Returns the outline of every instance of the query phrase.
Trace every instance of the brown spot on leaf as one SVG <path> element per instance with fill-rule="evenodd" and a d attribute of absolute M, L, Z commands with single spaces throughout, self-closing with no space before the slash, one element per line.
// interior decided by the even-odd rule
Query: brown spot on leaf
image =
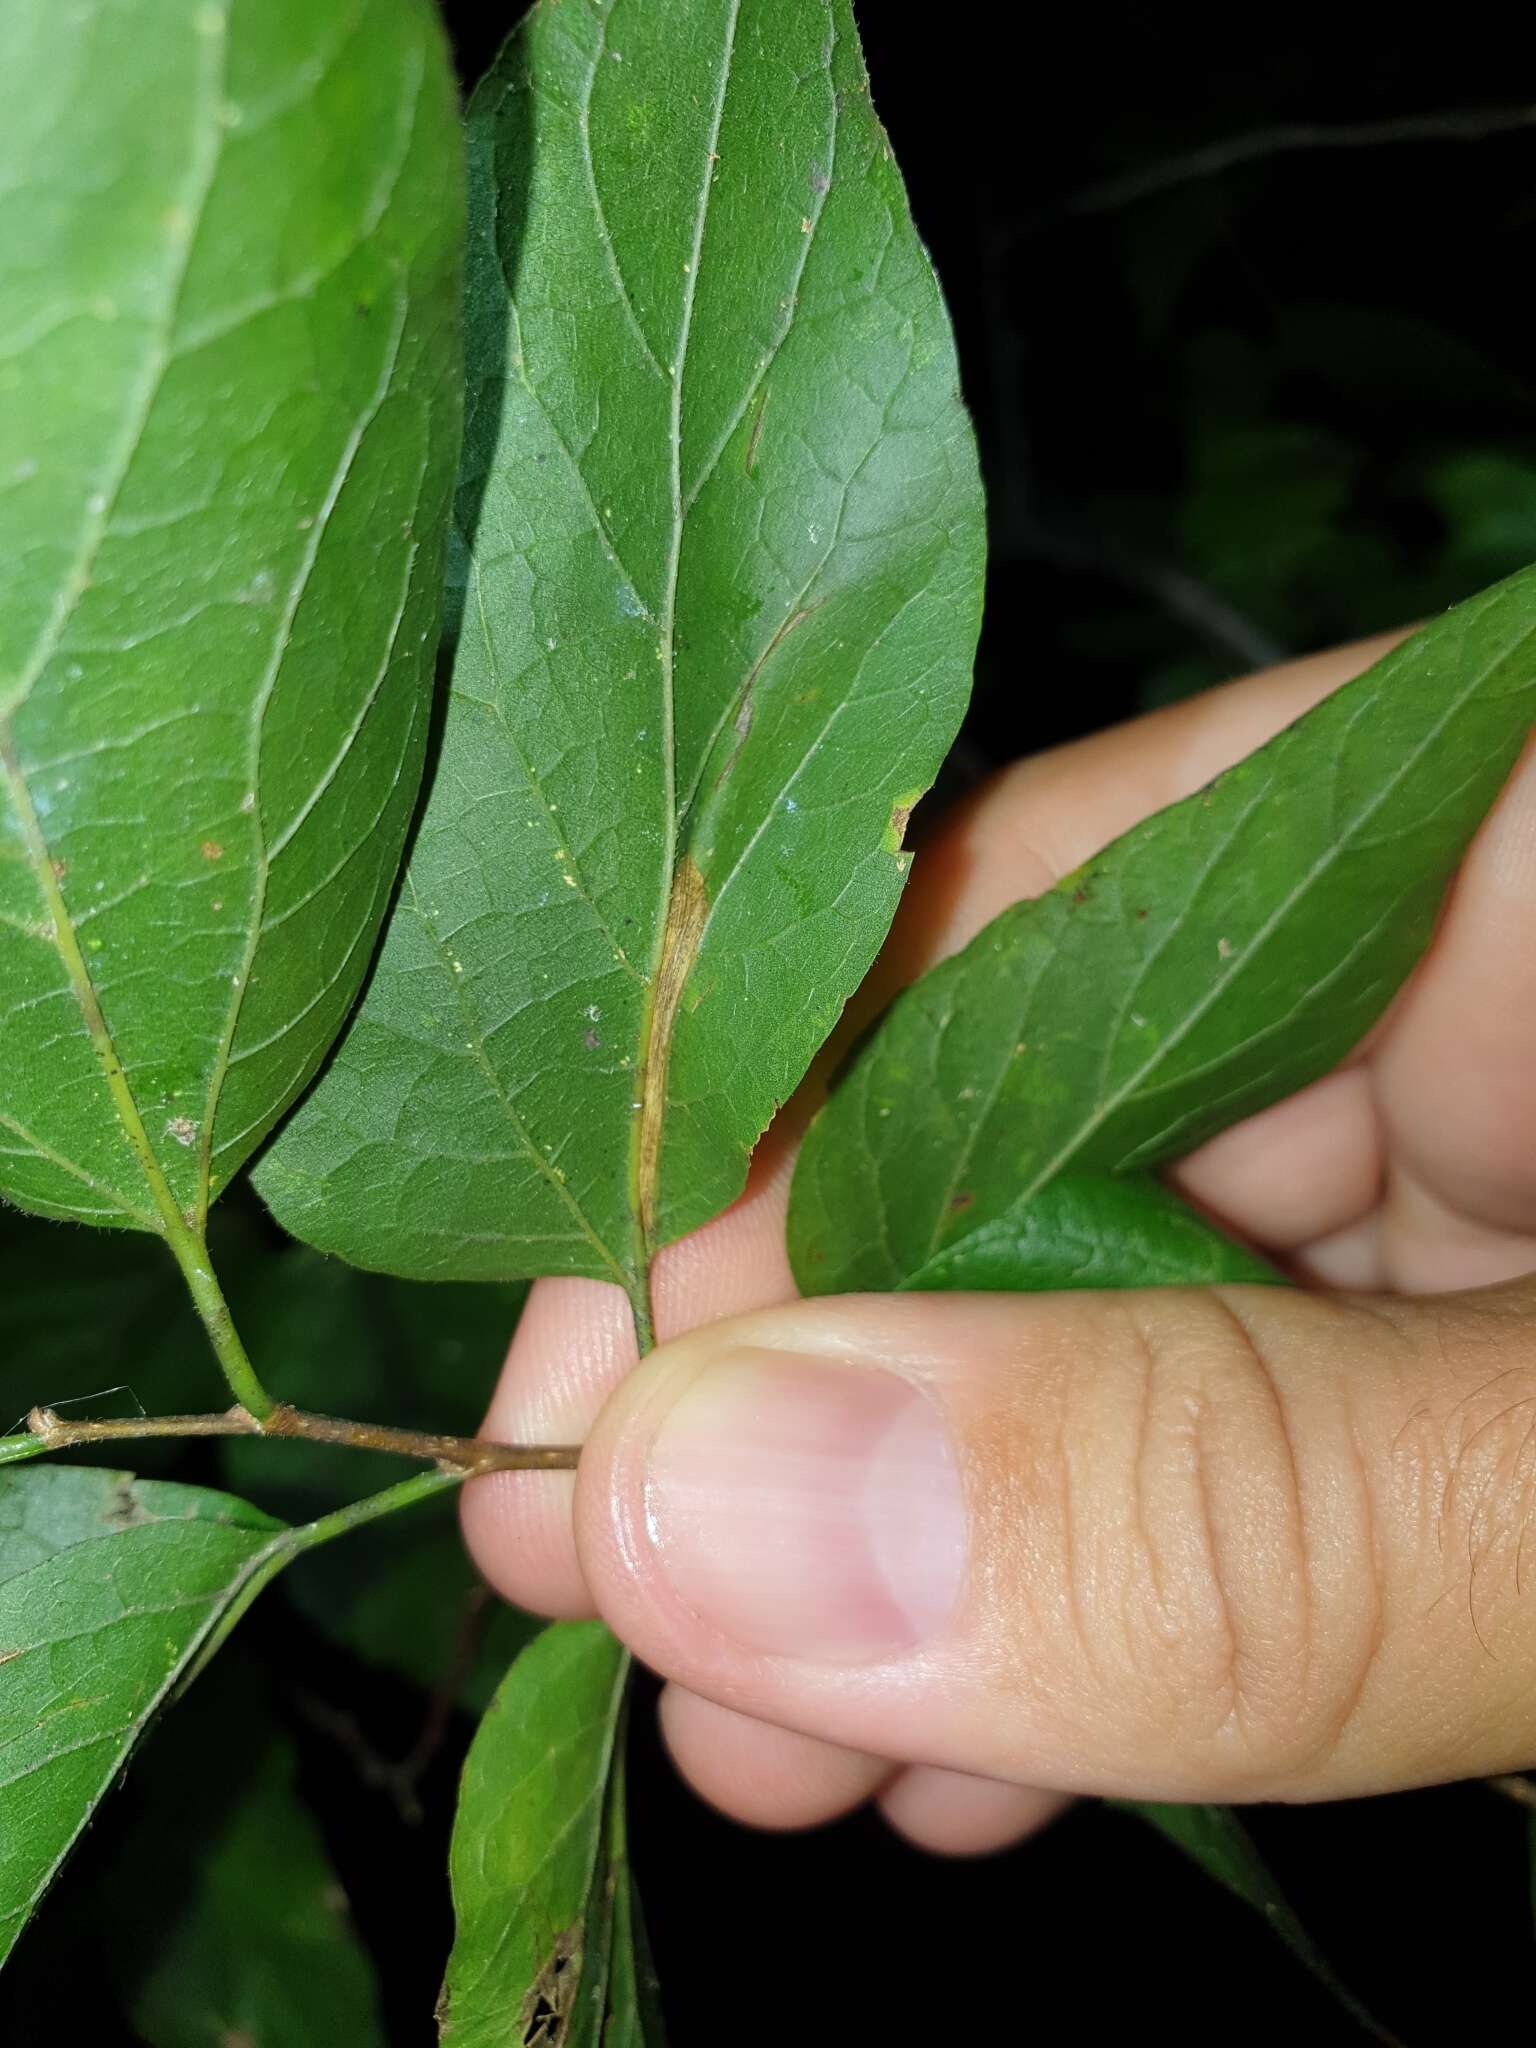
<path fill-rule="evenodd" d="M 1078 886 L 1072 893 L 1071 901 L 1076 907 L 1084 904 L 1088 899 L 1088 890 L 1082 886 Z"/>
<path fill-rule="evenodd" d="M 195 1121 L 184 1115 L 170 1119 L 165 1126 L 165 1135 L 183 1147 L 190 1149 L 196 1142 L 198 1135 L 198 1127 Z"/>
<path fill-rule="evenodd" d="M 643 1057 L 637 1154 L 639 1202 L 642 1228 L 648 1241 L 653 1239 L 667 1079 L 672 1037 L 679 1005 L 701 941 L 710 906 L 703 875 L 691 856 L 685 854 L 674 875 Z"/>
<path fill-rule="evenodd" d="M 953 1212 L 963 1212 L 974 1204 L 975 1197 L 973 1191 L 961 1190 L 952 1197 L 948 1207 Z"/>
<path fill-rule="evenodd" d="M 210 839 L 201 843 L 200 851 L 204 859 L 214 863 L 222 858 L 225 850 L 222 844 L 214 840 Z"/>
<path fill-rule="evenodd" d="M 557 2048 L 566 2040 L 566 2025 L 579 1988 L 583 1947 L 583 1929 L 579 1921 L 556 1938 L 550 1954 L 520 2005 L 516 2018 L 519 2031 L 513 2037 L 525 2048 Z"/>
<path fill-rule="evenodd" d="M 135 1526 L 152 1518 L 145 1514 L 132 1479 L 124 1475 L 114 1483 L 102 1519 L 111 1526 L 119 1529 Z"/>

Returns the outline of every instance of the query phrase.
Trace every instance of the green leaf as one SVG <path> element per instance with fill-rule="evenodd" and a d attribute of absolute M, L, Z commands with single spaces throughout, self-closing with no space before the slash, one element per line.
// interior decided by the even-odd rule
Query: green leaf
<path fill-rule="evenodd" d="M 390 893 L 420 771 L 460 407 L 457 278 L 462 211 L 452 80 L 429 0 L 143 0 L 136 5 L 15 0 L 0 10 L 0 1151 L 0 1190 L 36 1213 L 179 1234 L 199 1227 L 208 1204 L 312 1076 L 356 992 Z"/>
<path fill-rule="evenodd" d="M 457 1930 L 438 2013 L 444 2048 L 494 2048 L 558 2037 L 562 2048 L 661 2047 L 655 1991 L 631 1883 L 623 1809 L 623 1715 L 629 1660 L 619 1643 L 598 1623 L 565 1623 L 549 1628 L 517 1659 L 486 1715 L 465 1766 L 450 1861 Z"/>
<path fill-rule="evenodd" d="M 347 1905 L 315 1820 L 298 1795 L 295 1748 L 273 1721 L 258 1669 L 243 1667 L 219 1691 L 216 1714 L 201 1714 L 192 1751 L 180 1716 L 174 1742 L 152 1743 L 134 1781 L 144 1818 L 130 1836 L 103 1904 L 112 1914 L 112 1943 L 133 2027 L 152 2048 L 285 2048 L 310 2041 L 331 2048 L 383 2048 L 385 2038 L 372 1967 L 348 1920 Z M 201 1785 L 195 1806 L 185 1796 L 194 1771 Z M 143 1873 L 151 1867 L 156 1881 L 147 1893 Z"/>
<path fill-rule="evenodd" d="M 80 1832 L 159 1710 L 199 1673 L 267 1582 L 303 1551 L 453 1486 L 451 1475 L 427 1473 L 302 1527 L 289 1528 L 229 1495 L 96 1469 L 45 1464 L 26 1472 L 0 1472 L 0 1811 L 0 1964 L 5 1958 Z"/>
<path fill-rule="evenodd" d="M 1107 1802 L 1153 1826 L 1200 1866 L 1205 1873 L 1259 1913 L 1299 1959 L 1372 2039 L 1400 2048 L 1395 2037 L 1382 2027 L 1341 1983 L 1289 1905 L 1235 1813 L 1225 1806 L 1115 1801 Z"/>
<path fill-rule="evenodd" d="M 1265 1260 L 1227 1237 L 1175 1194 L 1148 1175 L 1067 1174 L 941 1252 L 901 1287 L 926 1291 L 1030 1291 L 1203 1285 L 1238 1282 L 1278 1283 L 1282 1277 Z"/>
<path fill-rule="evenodd" d="M 1067 1173 L 1131 1173 L 1170 1159 L 1327 1072 L 1361 1040 L 1427 945 L 1446 886 L 1536 718 L 1536 571 L 1529 571 L 1454 609 L 1199 794 L 1147 820 L 1041 898 L 1014 906 L 899 998 L 807 1135 L 793 1186 L 789 1225 L 792 1260 L 802 1288 L 817 1293 L 913 1286 Z"/>
<path fill-rule="evenodd" d="M 205 1648 L 291 1553 L 294 1534 L 241 1501 L 215 1493 L 162 1483 L 140 1483 L 121 1473 L 50 1465 L 0 1476 L 0 1942 L 2 1962 L 79 1834 L 157 1712 Z"/>
<path fill-rule="evenodd" d="M 476 95 L 470 114 L 469 408 L 452 566 L 462 612 L 441 761 L 379 967 L 338 1058 L 259 1168 L 259 1187 L 290 1230 L 357 1263 L 430 1278 L 579 1273 L 637 1286 L 653 1249 L 709 1218 L 740 1191 L 751 1145 L 799 1078 L 880 945 L 905 877 L 904 819 L 942 760 L 962 713 L 978 621 L 983 547 L 980 489 L 945 313 L 868 91 L 848 0 L 607 0 L 605 5 L 536 7 Z"/>

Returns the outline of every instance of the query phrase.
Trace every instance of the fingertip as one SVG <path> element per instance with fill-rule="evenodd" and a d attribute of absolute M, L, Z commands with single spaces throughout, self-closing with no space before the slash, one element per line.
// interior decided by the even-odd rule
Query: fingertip
<path fill-rule="evenodd" d="M 680 1773 L 699 1796 L 732 1819 L 761 1829 L 788 1831 L 826 1824 L 863 1804 L 889 1780 L 895 1767 L 885 1760 L 732 1711 L 677 1685 L 668 1685 L 660 1698 L 659 1717 L 664 1741 Z"/>
<path fill-rule="evenodd" d="M 538 1444 L 582 1441 L 609 1388 L 622 1378 L 637 1356 L 627 1302 L 619 1288 L 583 1279 L 553 1279 L 539 1282 L 531 1292 L 480 1433 L 497 1442 Z M 499 1594 L 532 1611 L 562 1618 L 583 1618 L 594 1611 L 577 1556 L 572 1527 L 574 1480 L 569 1473 L 510 1472 L 487 1475 L 465 1486 L 460 1522 L 476 1566 Z"/>
<path fill-rule="evenodd" d="M 913 1766 L 894 1777 L 878 1795 L 879 1810 L 892 1829 L 915 1847 L 932 1854 L 953 1857 L 974 1857 L 1002 1851 L 1043 1830 L 1072 1802 L 1068 1794 L 927 1766 Z"/>

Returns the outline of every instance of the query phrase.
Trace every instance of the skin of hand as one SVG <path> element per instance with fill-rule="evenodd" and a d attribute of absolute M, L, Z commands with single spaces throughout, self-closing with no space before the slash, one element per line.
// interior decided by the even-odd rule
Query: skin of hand
<path fill-rule="evenodd" d="M 465 1489 L 464 1528 L 482 1572 L 507 1597 L 550 1615 L 600 1614 L 666 1680 L 662 1724 L 677 1764 L 701 1794 L 738 1818 L 769 1827 L 807 1826 L 873 1797 L 903 1835 L 941 1853 L 980 1852 L 1028 1834 L 1076 1792 L 1181 1800 L 1316 1800 L 1536 1765 L 1536 740 L 1463 863 L 1428 956 L 1369 1041 L 1341 1070 L 1206 1145 L 1175 1176 L 1193 1199 L 1279 1260 L 1302 1285 L 1096 1294 L 854 1297 L 798 1304 L 783 1250 L 783 1216 L 804 1097 L 765 1140 L 741 1202 L 657 1261 L 660 1348 L 638 1368 L 627 1308 L 617 1290 L 588 1281 L 540 1281 L 524 1314 L 485 1426 L 501 1440 L 584 1440 L 577 1475 L 490 1475 Z M 1196 789 L 1386 651 L 1380 640 L 1287 666 L 1015 766 L 965 803 L 919 852 L 901 918 L 850 1026 L 1015 899 L 1037 893 L 1144 816 Z"/>

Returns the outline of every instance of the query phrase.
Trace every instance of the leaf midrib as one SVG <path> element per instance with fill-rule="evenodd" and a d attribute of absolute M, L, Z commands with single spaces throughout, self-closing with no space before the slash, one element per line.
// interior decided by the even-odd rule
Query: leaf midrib
<path fill-rule="evenodd" d="M 672 369 L 668 440 L 671 528 L 661 611 L 662 749 L 664 832 L 652 951 L 638 1039 L 636 1110 L 631 1112 L 629 1174 L 632 1278 L 629 1291 L 642 1332 L 649 1331 L 648 1272 L 656 1247 L 652 1225 L 660 1160 L 660 1134 L 650 1132 L 658 1101 L 663 1104 L 676 1004 L 663 1020 L 659 1003 L 661 975 L 675 927 L 672 912 L 678 877 L 680 823 L 677 811 L 676 726 L 676 615 L 682 545 L 686 516 L 681 469 L 683 391 L 703 246 L 714 183 L 714 166 L 729 85 L 742 0 L 731 0 L 717 89 L 711 115 L 689 260 L 686 264 L 682 314 Z"/>

